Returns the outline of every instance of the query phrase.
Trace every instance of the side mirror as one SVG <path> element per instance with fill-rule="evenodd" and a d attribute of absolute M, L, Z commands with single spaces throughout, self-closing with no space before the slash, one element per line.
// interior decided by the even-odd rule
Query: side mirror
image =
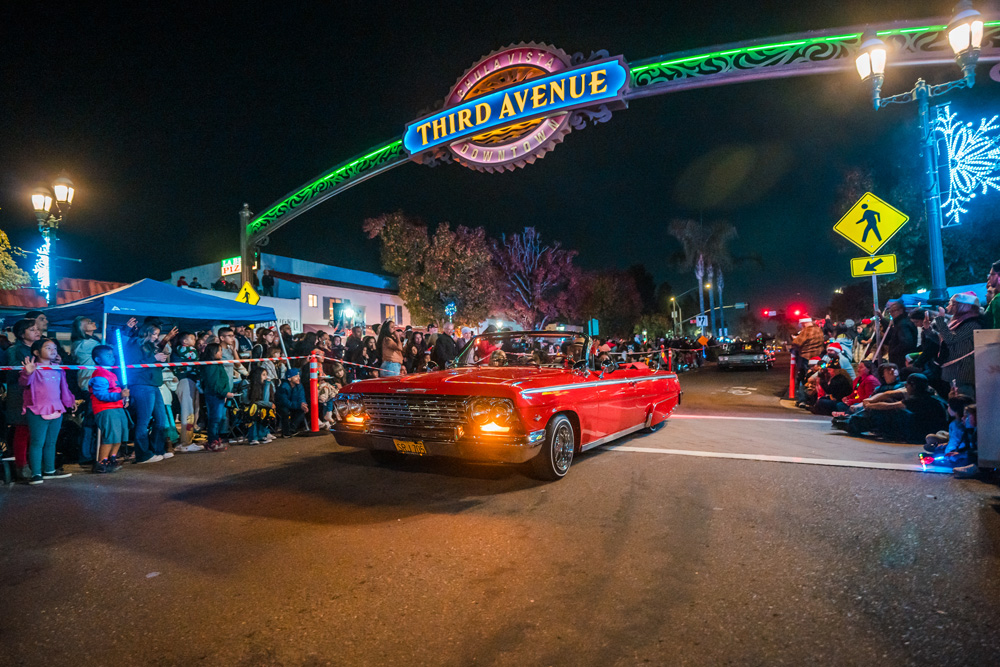
<path fill-rule="evenodd" d="M 575 362 L 572 367 L 574 372 L 582 375 L 586 375 L 588 368 L 588 364 L 586 360 L 580 360 Z"/>
<path fill-rule="evenodd" d="M 613 359 L 607 358 L 603 360 L 601 365 L 602 373 L 612 373 L 618 370 L 618 365 Z"/>

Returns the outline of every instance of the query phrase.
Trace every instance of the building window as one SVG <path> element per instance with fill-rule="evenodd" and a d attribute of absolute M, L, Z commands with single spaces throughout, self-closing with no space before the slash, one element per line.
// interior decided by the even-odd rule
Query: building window
<path fill-rule="evenodd" d="M 308 307 L 318 307 L 318 297 L 314 294 L 310 294 L 308 297 Z"/>
<path fill-rule="evenodd" d="M 391 320 L 398 325 L 403 325 L 402 311 L 402 307 L 392 304 L 383 304 L 381 306 L 381 312 L 382 314 L 381 321 Z"/>

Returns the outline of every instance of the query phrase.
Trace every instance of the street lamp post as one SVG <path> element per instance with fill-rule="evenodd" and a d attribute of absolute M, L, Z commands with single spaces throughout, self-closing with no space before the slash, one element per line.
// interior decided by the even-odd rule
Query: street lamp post
<path fill-rule="evenodd" d="M 683 317 L 680 306 L 680 298 L 700 288 L 696 287 L 685 291 L 679 295 L 669 297 L 673 307 L 672 310 L 677 313 L 674 319 L 678 330 L 674 335 L 680 335 L 683 331 Z"/>
<path fill-rule="evenodd" d="M 930 299 L 932 303 L 942 303 L 948 300 L 941 232 L 940 191 L 935 145 L 930 114 L 930 99 L 956 89 L 973 87 L 975 80 L 975 66 L 979 56 L 982 41 L 984 24 L 981 14 L 973 8 L 970 0 L 961 0 L 955 9 L 956 13 L 948 27 L 948 41 L 963 72 L 963 79 L 930 86 L 922 79 L 918 79 L 913 90 L 882 99 L 881 94 L 887 56 L 886 43 L 874 36 L 864 41 L 856 61 L 857 70 L 863 81 L 869 82 L 872 92 L 873 107 L 877 110 L 891 104 L 917 102 L 924 173 L 923 181 L 925 206 L 927 219 L 931 275 Z"/>
<path fill-rule="evenodd" d="M 55 274 L 54 267 L 59 227 L 70 210 L 75 192 L 72 181 L 63 172 L 53 183 L 51 189 L 43 186 L 35 189 L 31 196 L 32 206 L 38 222 L 39 230 L 43 238 L 43 244 L 38 251 L 34 271 L 39 281 L 39 289 L 44 295 L 49 306 L 57 305 L 58 278 Z"/>

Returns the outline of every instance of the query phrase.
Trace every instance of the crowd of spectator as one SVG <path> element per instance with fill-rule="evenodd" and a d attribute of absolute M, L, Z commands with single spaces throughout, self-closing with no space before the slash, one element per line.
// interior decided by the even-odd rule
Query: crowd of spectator
<path fill-rule="evenodd" d="M 817 414 L 832 416 L 833 426 L 854 435 L 868 434 L 888 440 L 923 444 L 936 465 L 953 466 L 956 476 L 965 477 L 978 474 L 974 331 L 981 328 L 1000 328 L 1000 300 L 995 299 L 1000 279 L 1000 262 L 993 264 L 987 279 L 985 309 L 974 291 L 953 294 L 946 307 L 931 308 L 917 307 L 908 310 L 901 299 L 890 300 L 882 313 L 876 308 L 875 317 L 860 322 L 801 319 L 801 330 L 791 343 L 796 355 L 797 404 Z"/>

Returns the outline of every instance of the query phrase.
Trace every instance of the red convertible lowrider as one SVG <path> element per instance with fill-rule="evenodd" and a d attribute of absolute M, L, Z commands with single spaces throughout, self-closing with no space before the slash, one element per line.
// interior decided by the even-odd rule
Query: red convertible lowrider
<path fill-rule="evenodd" d="M 645 361 L 622 361 L 622 355 L 592 355 L 590 338 L 562 332 L 501 332 L 474 337 L 446 370 L 357 381 L 342 388 L 335 400 L 335 436 L 340 445 L 368 449 L 378 463 L 391 463 L 413 455 L 446 456 L 485 462 L 528 464 L 535 477 L 554 481 L 568 474 L 574 455 L 634 432 L 659 428 L 679 403 L 681 393 L 676 375 L 659 369 L 658 354 Z"/>

